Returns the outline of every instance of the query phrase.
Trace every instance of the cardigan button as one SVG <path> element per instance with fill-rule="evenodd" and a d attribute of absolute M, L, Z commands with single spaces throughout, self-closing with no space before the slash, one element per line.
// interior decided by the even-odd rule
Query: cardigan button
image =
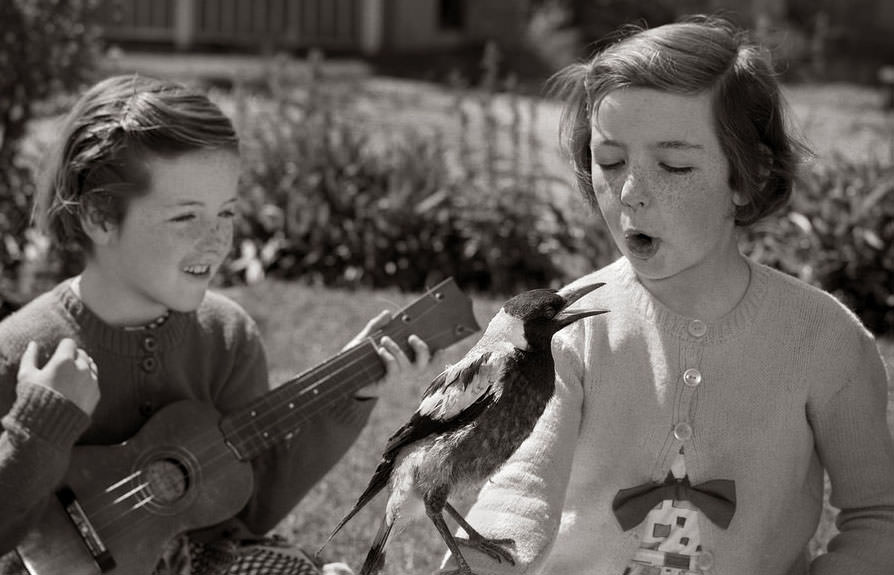
<path fill-rule="evenodd" d="M 158 363 L 154 356 L 148 356 L 144 357 L 140 363 L 140 366 L 142 370 L 148 373 L 153 373 L 157 369 Z"/>
<path fill-rule="evenodd" d="M 148 352 L 152 353 L 156 350 L 158 346 L 156 338 L 153 336 L 146 336 L 143 340 L 142 345 L 143 343 L 143 349 Z"/>
<path fill-rule="evenodd" d="M 702 375 L 698 369 L 692 368 L 684 370 L 683 377 L 684 384 L 690 387 L 695 387 L 699 385 L 702 381 Z"/>
<path fill-rule="evenodd" d="M 692 427 L 689 423 L 685 422 L 680 422 L 675 425 L 673 429 L 673 433 L 675 438 L 680 441 L 687 441 L 692 438 L 693 431 Z"/>
<path fill-rule="evenodd" d="M 700 338 L 706 334 L 707 330 L 707 325 L 702 321 L 697 319 L 691 321 L 688 325 L 688 330 L 690 334 L 694 337 Z"/>
<path fill-rule="evenodd" d="M 703 571 L 707 571 L 713 568 L 714 564 L 714 557 L 712 553 L 708 551 L 699 553 L 696 558 L 696 564 L 699 569 Z"/>
<path fill-rule="evenodd" d="M 139 413 L 144 417 L 149 417 L 153 412 L 154 407 L 152 403 L 148 401 L 144 401 L 146 402 L 141 403 L 139 407 Z"/>

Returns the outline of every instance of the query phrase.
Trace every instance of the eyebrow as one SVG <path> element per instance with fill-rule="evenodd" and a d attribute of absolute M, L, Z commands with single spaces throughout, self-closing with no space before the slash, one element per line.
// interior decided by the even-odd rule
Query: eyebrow
<path fill-rule="evenodd" d="M 669 141 L 663 141 L 658 143 L 656 147 L 660 149 L 699 150 L 703 150 L 705 147 L 701 145 L 679 140 L 673 140 Z"/>
<path fill-rule="evenodd" d="M 182 207 L 203 206 L 205 203 L 195 200 L 180 200 L 178 201 L 174 201 L 164 205 L 166 207 L 173 208 Z M 224 202 L 224 205 L 231 203 L 237 202 L 238 198 L 232 197 Z"/>
<path fill-rule="evenodd" d="M 703 150 L 704 146 L 680 140 L 660 141 L 652 147 L 664 150 Z M 600 146 L 605 146 L 621 148 L 625 148 L 627 147 L 623 144 L 614 140 L 608 139 L 609 140 L 595 141 L 591 143 L 591 147 Z"/>

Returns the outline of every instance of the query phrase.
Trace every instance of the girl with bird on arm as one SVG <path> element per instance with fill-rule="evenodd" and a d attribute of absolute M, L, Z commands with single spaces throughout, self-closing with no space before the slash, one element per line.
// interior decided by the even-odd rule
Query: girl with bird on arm
<path fill-rule="evenodd" d="M 257 325 L 237 303 L 207 288 L 231 249 L 240 167 L 238 139 L 230 120 L 201 92 L 173 83 L 135 75 L 112 77 L 99 82 L 80 97 L 62 126 L 60 143 L 35 202 L 36 219 L 51 240 L 61 247 L 77 246 L 85 255 L 84 271 L 37 298 L 0 323 L 0 413 L 5 414 L 0 438 L 0 482 L 5 496 L 0 503 L 0 574 L 22 572 L 15 549 L 53 499 L 76 445 L 110 445 L 128 441 L 163 408 L 180 400 L 196 400 L 225 414 L 244 406 L 270 390 L 265 352 Z M 396 342 L 386 337 L 375 346 L 385 365 L 385 378 L 309 417 L 302 428 L 248 463 L 248 502 L 224 521 L 188 534 L 175 534 L 152 564 L 138 567 L 156 575 L 211 575 L 262 571 L 284 575 L 319 571 L 299 553 L 265 536 L 342 456 L 363 428 L 376 401 L 368 401 L 383 384 L 422 370 L 430 360 L 427 345 L 412 335 L 407 339 L 416 359 L 411 362 Z M 373 318 L 349 346 L 388 323 L 388 312 Z"/>
<path fill-rule="evenodd" d="M 528 440 L 483 488 L 466 519 L 485 536 L 514 539 L 514 565 L 470 549 L 464 556 L 475 573 L 548 573 L 552 575 L 807 575 L 888 575 L 894 572 L 894 447 L 886 420 L 888 381 L 875 340 L 851 311 L 825 292 L 749 259 L 738 250 L 737 233 L 784 206 L 791 193 L 797 167 L 806 150 L 789 133 L 779 86 L 764 51 L 730 23 L 713 17 L 696 17 L 652 29 L 629 29 L 586 61 L 566 68 L 556 78 L 567 103 L 560 133 L 571 154 L 580 191 L 602 217 L 623 257 L 579 280 L 580 285 L 603 281 L 606 286 L 580 300 L 584 306 L 611 310 L 607 315 L 574 323 L 553 339 L 557 390 Z M 812 559 L 807 549 L 823 508 L 824 470 L 831 480 L 831 504 L 841 511 L 827 552 Z"/>

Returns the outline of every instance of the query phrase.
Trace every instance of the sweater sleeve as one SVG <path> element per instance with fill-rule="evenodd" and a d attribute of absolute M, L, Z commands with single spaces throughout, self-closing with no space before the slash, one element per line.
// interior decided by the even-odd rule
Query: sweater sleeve
<path fill-rule="evenodd" d="M 841 338 L 836 341 L 836 353 L 826 353 L 829 358 L 816 373 L 817 379 L 832 383 L 833 391 L 819 398 L 808 410 L 818 452 L 831 480 L 831 504 L 840 510 L 836 523 L 839 532 L 829 543 L 827 553 L 818 557 L 811 566 L 811 575 L 881 575 L 894 573 L 894 445 L 886 420 L 886 408 L 888 404 L 888 383 L 883 362 L 874 341 L 869 334 L 861 331 L 855 338 Z"/>
<path fill-rule="evenodd" d="M 73 403 L 48 388 L 31 384 L 16 385 L 17 363 L 3 361 L 0 367 L 0 412 L 4 413 L 0 435 L 0 491 L 4 496 L 0 498 L 0 554 L 10 552 L 24 535 L 32 521 L 37 519 L 51 491 L 63 478 L 67 469 L 73 445 L 89 424 L 89 417 Z"/>
<path fill-rule="evenodd" d="M 583 371 L 580 357 L 570 343 L 559 343 L 556 337 L 553 346 L 557 374 L 555 393 L 531 434 L 513 455 L 483 487 L 466 518 L 473 527 L 486 537 L 514 539 L 515 545 L 511 548 L 516 564 L 500 563 L 480 552 L 464 547 L 463 556 L 477 575 L 513 573 L 537 573 L 543 566 L 558 532 L 582 415 L 583 393 Z M 442 573 L 456 565 L 448 554 L 442 567 Z"/>

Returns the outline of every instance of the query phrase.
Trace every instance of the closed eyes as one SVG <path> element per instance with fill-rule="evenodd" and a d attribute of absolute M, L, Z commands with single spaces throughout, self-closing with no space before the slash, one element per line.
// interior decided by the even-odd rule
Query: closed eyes
<path fill-rule="evenodd" d="M 672 166 L 661 163 L 661 168 L 670 173 L 679 174 L 684 174 L 692 172 L 694 168 L 690 166 Z"/>
<path fill-rule="evenodd" d="M 607 171 L 618 169 L 624 165 L 624 162 L 620 162 L 608 163 L 596 163 L 602 170 Z"/>
<path fill-rule="evenodd" d="M 182 214 L 171 218 L 172 222 L 182 223 L 192 221 L 197 219 L 197 215 L 193 213 L 189 213 L 187 214 Z M 232 219 L 236 217 L 236 211 L 232 209 L 226 209 L 219 212 L 218 216 L 225 219 Z"/>
<path fill-rule="evenodd" d="M 673 166 L 663 163 L 659 163 L 659 166 L 666 172 L 674 174 L 686 174 L 690 173 L 695 169 L 691 166 Z M 622 161 L 610 163 L 596 163 L 603 171 L 612 171 L 617 170 L 624 166 L 626 162 Z"/>

